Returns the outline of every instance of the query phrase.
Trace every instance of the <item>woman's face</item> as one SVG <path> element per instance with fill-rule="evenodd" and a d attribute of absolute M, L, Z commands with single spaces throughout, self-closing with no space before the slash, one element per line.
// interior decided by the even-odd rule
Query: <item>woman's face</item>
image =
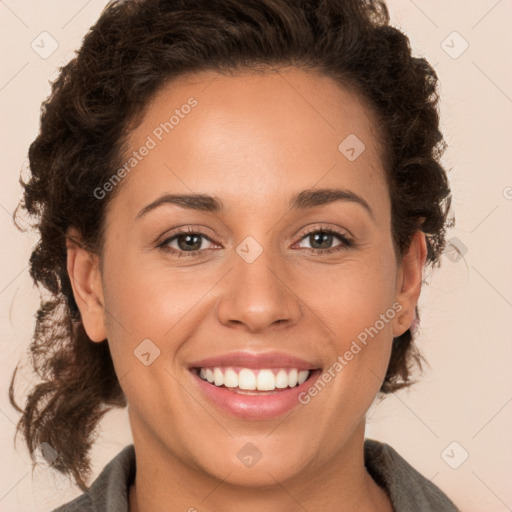
<path fill-rule="evenodd" d="M 244 485 L 272 484 L 306 472 L 321 471 L 362 439 L 365 414 L 378 392 L 389 361 L 392 339 L 409 328 L 419 289 L 424 255 L 424 238 L 415 237 L 410 254 L 399 266 L 392 247 L 389 198 L 374 119 L 358 98 L 328 78 L 292 68 L 285 71 L 231 76 L 206 73 L 185 76 L 162 89 L 150 104 L 140 125 L 130 134 L 125 170 L 110 181 L 118 189 L 108 208 L 100 273 L 90 273 L 91 290 L 104 308 L 81 307 L 87 331 L 93 340 L 108 339 L 117 375 L 128 400 L 130 420 L 136 447 L 154 454 L 155 459 L 177 461 L 185 468 Z M 291 388 L 298 376 L 306 382 Z M 268 391 L 250 390 L 255 383 Z M 215 378 L 211 384 L 199 376 Z"/>

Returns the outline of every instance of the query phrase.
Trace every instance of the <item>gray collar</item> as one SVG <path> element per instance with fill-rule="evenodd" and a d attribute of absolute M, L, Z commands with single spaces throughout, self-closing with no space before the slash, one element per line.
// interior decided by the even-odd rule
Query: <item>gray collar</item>
<path fill-rule="evenodd" d="M 366 438 L 364 448 L 365 466 L 372 477 L 387 493 L 393 505 L 394 512 L 459 512 L 455 506 L 443 492 L 406 462 L 390 445 Z M 129 512 L 128 495 L 129 489 L 135 478 L 136 464 L 134 444 L 127 446 L 113 459 L 106 466 L 87 491 L 76 499 L 54 510 L 53 512 Z"/>

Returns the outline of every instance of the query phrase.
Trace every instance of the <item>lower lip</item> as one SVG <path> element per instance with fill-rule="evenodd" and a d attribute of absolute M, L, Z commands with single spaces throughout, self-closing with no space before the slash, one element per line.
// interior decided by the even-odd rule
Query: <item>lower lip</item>
<path fill-rule="evenodd" d="M 314 370 L 308 379 L 303 383 L 295 387 L 277 391 L 273 393 L 257 395 L 247 395 L 231 391 L 227 388 L 223 387 L 218 387 L 200 378 L 198 374 L 191 370 L 190 372 L 206 397 L 224 411 L 240 418 L 256 420 L 265 420 L 281 416 L 287 413 L 297 406 L 301 404 L 298 397 L 300 393 L 307 390 L 316 380 L 320 374 L 322 370 Z"/>

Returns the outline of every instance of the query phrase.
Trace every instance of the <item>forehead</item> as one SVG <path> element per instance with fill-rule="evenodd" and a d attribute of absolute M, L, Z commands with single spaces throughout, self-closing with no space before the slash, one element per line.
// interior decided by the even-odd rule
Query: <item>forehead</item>
<path fill-rule="evenodd" d="M 382 193 L 386 186 L 382 164 L 382 148 L 377 124 L 371 111 L 361 98 L 329 77 L 295 68 L 261 73 L 248 72 L 228 75 L 211 72 L 191 73 L 168 82 L 151 100 L 138 127 L 129 135 L 126 159 L 146 146 L 145 156 L 140 156 L 122 185 L 129 192 L 147 200 L 166 191 L 210 193 L 227 199 L 250 198 L 253 205 L 264 204 L 271 196 L 289 198 L 289 192 L 314 187 L 342 186 L 365 192 L 368 202 L 383 201 Z"/>

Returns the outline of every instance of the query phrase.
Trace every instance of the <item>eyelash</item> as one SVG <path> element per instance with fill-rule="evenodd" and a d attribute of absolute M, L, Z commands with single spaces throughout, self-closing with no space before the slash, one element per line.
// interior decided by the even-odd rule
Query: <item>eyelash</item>
<path fill-rule="evenodd" d="M 324 255 L 343 250 L 346 250 L 354 246 L 354 242 L 344 234 L 329 228 L 320 228 L 316 227 L 303 234 L 299 241 L 301 241 L 312 234 L 321 233 L 333 235 L 339 239 L 342 243 L 339 245 L 326 249 L 322 249 L 304 248 L 303 250 L 308 254 L 320 254 Z M 182 235 L 191 234 L 199 235 L 214 243 L 207 235 L 191 227 L 173 234 L 158 245 L 157 247 L 168 253 L 172 254 L 176 257 L 187 257 L 200 255 L 206 251 L 216 249 L 202 249 L 194 251 L 183 251 L 168 247 L 168 244 L 177 238 Z"/>

